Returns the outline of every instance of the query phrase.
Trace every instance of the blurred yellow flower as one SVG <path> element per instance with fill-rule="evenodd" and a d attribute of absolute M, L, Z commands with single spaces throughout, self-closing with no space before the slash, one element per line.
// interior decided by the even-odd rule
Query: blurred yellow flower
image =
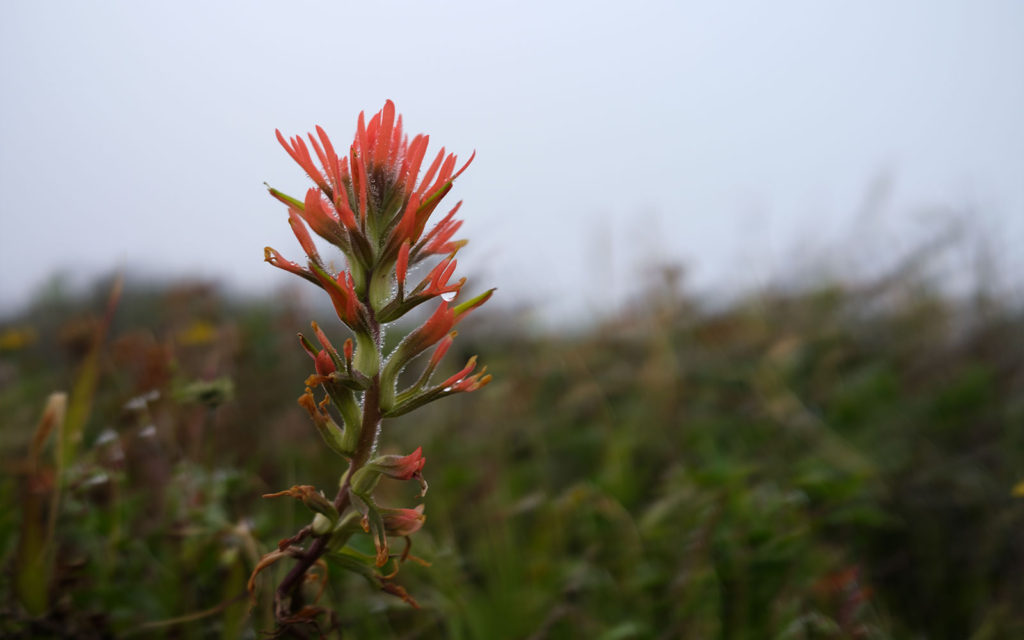
<path fill-rule="evenodd" d="M 206 321 L 201 320 L 197 320 L 190 325 L 178 334 L 178 339 L 180 344 L 189 346 L 207 344 L 213 342 L 216 338 L 218 334 L 217 328 L 212 324 Z"/>
<path fill-rule="evenodd" d="M 37 331 L 31 327 L 13 327 L 0 332 L 0 352 L 5 351 L 17 351 L 35 343 L 38 337 Z"/>

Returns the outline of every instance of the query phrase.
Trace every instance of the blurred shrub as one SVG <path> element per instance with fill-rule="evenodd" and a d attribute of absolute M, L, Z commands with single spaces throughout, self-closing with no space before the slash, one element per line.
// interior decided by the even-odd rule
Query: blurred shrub
<path fill-rule="evenodd" d="M 466 327 L 462 348 L 487 360 L 496 380 L 484 393 L 456 397 L 389 426 L 397 442 L 423 444 L 432 491 L 426 497 L 428 520 L 414 551 L 434 566 L 403 571 L 404 582 L 424 607 L 418 612 L 382 595 L 371 610 L 346 598 L 348 577 L 327 567 L 330 600 L 353 637 L 536 638 L 1010 638 L 1023 636 L 1024 501 L 1010 493 L 1024 475 L 1024 312 L 995 299 L 952 302 L 905 278 L 874 286 L 834 286 L 753 296 L 725 308 L 708 309 L 669 286 L 652 291 L 623 313 L 581 330 L 538 334 L 518 326 L 515 314 L 479 316 Z M 62 486 L 45 614 L 30 616 L 4 580 L 0 634 L 44 637 L 254 637 L 271 626 L 260 607 L 248 618 L 244 584 L 258 554 L 297 526 L 289 501 L 256 504 L 259 494 L 298 483 L 327 484 L 337 473 L 336 462 L 317 453 L 316 435 L 294 402 L 311 367 L 293 338 L 307 314 L 289 294 L 271 301 L 231 300 L 205 284 L 126 290 L 98 358 L 98 379 L 79 454 L 41 490 Z M 9 472 L 1 483 L 0 548 L 10 576 L 26 517 L 46 518 L 26 511 L 28 445 L 49 392 L 74 389 L 104 304 L 100 293 L 91 300 L 51 299 L 0 325 L 0 454 Z"/>

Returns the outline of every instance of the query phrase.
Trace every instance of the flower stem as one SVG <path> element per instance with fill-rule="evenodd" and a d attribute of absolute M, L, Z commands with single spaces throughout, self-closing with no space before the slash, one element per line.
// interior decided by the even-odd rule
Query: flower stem
<path fill-rule="evenodd" d="M 380 374 L 372 376 L 370 387 L 364 393 L 362 419 L 359 440 L 349 468 L 345 474 L 333 503 L 339 514 L 343 515 L 350 505 L 351 499 L 349 490 L 353 474 L 364 466 L 372 454 L 378 438 L 382 417 L 380 402 L 381 395 Z M 327 552 L 329 534 L 315 539 L 306 552 L 297 556 L 298 561 L 286 575 L 276 589 L 276 606 L 278 619 L 282 620 L 295 614 L 302 609 L 303 601 L 300 587 L 305 581 L 306 572 Z M 371 331 L 379 354 L 382 340 L 380 327 L 375 318 L 371 318 Z"/>

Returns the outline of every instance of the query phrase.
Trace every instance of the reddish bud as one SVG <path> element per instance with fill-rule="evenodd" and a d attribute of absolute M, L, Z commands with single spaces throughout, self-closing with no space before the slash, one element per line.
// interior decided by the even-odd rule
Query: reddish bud
<path fill-rule="evenodd" d="M 318 375 L 326 377 L 337 370 L 334 362 L 327 350 L 321 350 L 315 358 L 315 368 Z"/>
<path fill-rule="evenodd" d="M 395 509 L 380 509 L 380 513 L 383 521 L 386 533 L 391 536 L 402 537 L 411 535 L 420 529 L 425 521 L 424 507 L 422 504 L 413 509 L 407 509 L 403 508 Z"/>
<path fill-rule="evenodd" d="M 407 480 L 411 479 L 420 473 L 424 466 L 426 461 L 422 454 L 422 447 L 418 447 L 413 453 L 406 456 L 388 455 L 390 456 L 382 456 L 373 461 L 373 464 L 379 467 L 382 473 L 392 478 L 400 480 Z"/>

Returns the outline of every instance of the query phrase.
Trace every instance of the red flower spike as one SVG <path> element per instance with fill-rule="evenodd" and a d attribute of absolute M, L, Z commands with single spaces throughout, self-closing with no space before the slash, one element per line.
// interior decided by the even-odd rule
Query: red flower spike
<path fill-rule="evenodd" d="M 278 131 L 276 136 L 288 153 L 316 183 L 317 198 L 307 197 L 308 206 L 304 208 L 290 202 L 310 229 L 344 250 L 351 240 L 336 228 L 338 223 L 351 232 L 359 233 L 366 226 L 371 188 L 380 188 L 384 193 L 399 193 L 400 203 L 398 220 L 383 221 L 381 228 L 394 224 L 391 235 L 383 249 L 384 255 L 391 257 L 405 239 L 410 240 L 417 256 L 450 253 L 462 244 L 450 241 L 460 222 L 449 219 L 436 229 L 430 242 L 416 246 L 433 211 L 452 187 L 452 182 L 472 162 L 475 154 L 456 172 L 456 156 L 442 148 L 433 159 L 422 178 L 418 180 L 430 137 L 420 134 L 410 138 L 404 132 L 401 116 L 397 112 L 391 100 L 368 120 L 364 112 L 360 114 L 355 135 L 346 157 L 339 157 L 326 132 L 319 126 L 304 139 L 299 137 L 287 139 Z M 381 177 L 386 184 L 370 185 L 372 174 Z M 318 197 L 326 193 L 328 200 Z M 373 215 L 385 214 L 374 210 Z"/>
<path fill-rule="evenodd" d="M 426 135 L 408 136 L 393 102 L 388 99 L 381 110 L 369 117 L 360 112 L 356 132 L 342 157 L 321 126 L 304 136 L 286 139 L 278 130 L 277 139 L 315 184 L 300 201 L 270 188 L 271 195 L 287 205 L 290 226 L 310 261 L 300 266 L 267 247 L 264 255 L 269 263 L 303 277 L 326 289 L 339 319 L 353 329 L 361 346 L 357 355 L 353 338 L 344 341 L 341 357 L 317 323 L 313 323 L 316 340 L 299 335 L 302 347 L 313 358 L 316 372 L 306 379 L 309 387 L 340 382 L 338 372 L 344 369 L 363 391 L 361 403 L 377 403 L 378 415 L 395 417 L 442 396 L 477 389 L 491 381 L 485 367 L 477 372 L 475 355 L 460 371 L 438 386 L 429 383 L 457 334 L 452 327 L 491 297 L 493 289 L 458 304 L 449 304 L 460 292 L 466 278 L 453 282 L 457 268 L 456 253 L 466 242 L 454 239 L 462 224 L 456 217 L 462 202 L 456 204 L 440 221 L 430 221 L 457 179 L 474 160 L 475 153 L 459 168 L 456 156 L 443 149 L 427 159 L 429 139 Z M 425 461 L 420 447 L 408 455 L 381 456 L 364 463 L 354 474 L 347 494 L 338 493 L 350 523 L 359 522 L 372 534 L 378 568 L 394 562 L 394 572 L 373 574 L 381 588 L 417 606 L 403 589 L 389 580 L 409 556 L 409 536 L 422 528 L 425 517 L 423 505 L 413 509 L 378 509 L 372 493 L 381 476 L 419 481 L 423 494 L 427 488 L 422 472 Z M 334 397 L 347 423 L 359 423 L 357 398 L 348 392 L 343 398 L 329 393 L 319 405 L 308 388 L 300 401 L 329 447 L 350 461 L 367 459 L 369 440 L 336 424 L 327 408 Z M 405 337 L 384 361 L 373 344 L 363 341 L 381 328 L 378 319 L 387 323 L 432 296 L 441 296 L 441 303 L 425 323 Z M 300 558 L 304 563 L 278 586 L 278 596 L 293 595 L 323 554 L 312 551 Z M 328 271 L 319 255 L 314 233 L 342 250 L 352 271 Z M 405 365 L 430 347 L 433 352 L 419 379 L 399 395 L 398 377 Z M 411 266 L 435 255 L 440 259 L 412 292 L 408 301 L 404 290 Z M 285 493 L 324 506 L 327 498 L 309 488 L 297 487 Z M 294 546 L 310 535 L 323 535 L 329 528 L 320 517 L 319 529 L 307 527 L 286 542 Z M 355 354 L 368 361 L 379 377 L 371 381 L 356 370 Z M 389 553 L 388 536 L 405 536 L 407 545 L 403 553 Z M 398 285 L 397 300 L 388 301 L 389 268 Z M 357 279 L 367 302 L 361 302 L 354 287 Z M 328 509 L 330 524 L 339 516 Z M 382 305 L 379 319 L 373 312 Z"/>

